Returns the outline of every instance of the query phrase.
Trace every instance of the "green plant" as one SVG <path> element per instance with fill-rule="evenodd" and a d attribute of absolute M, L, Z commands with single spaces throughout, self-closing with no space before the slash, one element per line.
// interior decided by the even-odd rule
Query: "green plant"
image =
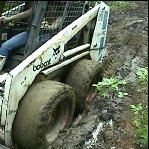
<path fill-rule="evenodd" d="M 93 87 L 94 85 L 97 89 L 100 95 L 104 97 L 108 97 L 111 95 L 109 94 L 116 93 L 117 93 L 120 98 L 126 95 L 129 95 L 126 93 L 124 93 L 119 90 L 119 88 L 122 84 L 123 85 L 127 83 L 125 80 L 120 80 L 115 77 L 110 77 L 112 78 L 103 78 L 102 82 L 98 82 L 98 84 L 94 84 Z"/>
<path fill-rule="evenodd" d="M 124 96 L 128 95 L 128 93 L 118 92 L 118 96 L 119 98 L 123 98 Z"/>
<path fill-rule="evenodd" d="M 141 146 L 146 146 L 148 143 L 148 106 L 143 105 L 140 103 L 136 105 L 131 105 L 131 109 L 132 109 L 134 115 L 133 124 L 135 126 L 137 134 L 138 141 Z"/>
<path fill-rule="evenodd" d="M 138 82 L 141 84 L 147 84 L 148 80 L 148 67 L 141 68 L 139 67 L 136 72 L 137 78 L 138 78 Z"/>

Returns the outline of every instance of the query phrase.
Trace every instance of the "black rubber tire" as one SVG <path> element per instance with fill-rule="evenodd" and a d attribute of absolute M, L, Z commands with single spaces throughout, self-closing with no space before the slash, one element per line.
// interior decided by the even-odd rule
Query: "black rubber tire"
<path fill-rule="evenodd" d="M 89 93 L 90 90 L 92 86 L 92 84 L 97 83 L 102 79 L 101 73 L 102 74 L 101 64 L 98 63 L 98 62 L 91 60 L 83 59 L 81 60 L 80 60 L 74 65 L 72 69 L 69 73 L 66 79 L 66 83 L 71 86 L 75 90 L 76 94 L 76 102 L 75 115 L 77 115 L 82 112 L 85 106 L 86 102 L 86 98 Z"/>
<path fill-rule="evenodd" d="M 71 124 L 73 118 L 75 107 L 76 102 L 75 93 L 73 89 L 69 86 L 55 81 L 51 81 L 47 80 L 49 81 L 45 81 L 37 83 L 30 87 L 20 103 L 17 112 L 13 125 L 13 128 L 12 133 L 14 141 L 18 146 L 19 148 L 24 149 L 46 149 L 56 138 L 60 131 Z"/>

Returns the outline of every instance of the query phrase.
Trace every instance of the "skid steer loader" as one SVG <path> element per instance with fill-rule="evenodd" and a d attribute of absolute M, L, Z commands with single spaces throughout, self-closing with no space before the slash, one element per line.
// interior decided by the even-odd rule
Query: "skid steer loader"
<path fill-rule="evenodd" d="M 0 130 L 0 142 L 5 148 L 34 149 L 43 149 L 48 147 L 57 137 L 60 131 L 70 126 L 74 116 L 82 112 L 85 106 L 86 100 L 90 95 L 93 83 L 97 83 L 101 77 L 101 67 L 102 61 L 106 53 L 105 43 L 109 16 L 109 6 L 103 2 L 97 3 L 93 6 L 87 1 L 36 1 L 36 8 L 33 14 L 27 43 L 24 47 L 12 52 L 8 59 L 4 59 L 4 57 L 0 57 Z M 1 45 L 15 35 L 26 30 L 26 25 L 22 22 L 11 22 L 8 24 L 3 24 L 0 29 L 0 43 Z M 3 1 L 0 8 L 0 15 L 8 17 L 22 11 L 28 1 Z M 49 38 L 46 42 L 39 43 L 39 39 L 46 36 Z M 49 26 L 50 23 L 58 18 L 56 27 Z"/>

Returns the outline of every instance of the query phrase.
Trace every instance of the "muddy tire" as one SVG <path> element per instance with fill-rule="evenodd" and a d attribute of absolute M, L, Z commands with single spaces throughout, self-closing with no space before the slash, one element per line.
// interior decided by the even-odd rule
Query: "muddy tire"
<path fill-rule="evenodd" d="M 76 102 L 75 115 L 76 115 L 82 112 L 85 106 L 86 102 L 86 98 L 88 95 L 92 86 L 92 84 L 97 83 L 102 78 L 101 75 L 101 65 L 97 62 L 92 60 L 82 59 L 75 64 L 72 69 L 68 75 L 67 80 L 66 78 L 66 83 L 71 86 L 75 90 L 76 94 Z"/>
<path fill-rule="evenodd" d="M 23 98 L 21 103 L 20 104 L 14 121 L 13 128 L 13 138 L 16 143 L 22 149 L 46 149 L 56 138 L 60 131 L 71 124 L 74 113 L 76 101 L 74 90 L 69 86 L 55 81 L 44 81 L 33 85 L 29 89 Z"/>

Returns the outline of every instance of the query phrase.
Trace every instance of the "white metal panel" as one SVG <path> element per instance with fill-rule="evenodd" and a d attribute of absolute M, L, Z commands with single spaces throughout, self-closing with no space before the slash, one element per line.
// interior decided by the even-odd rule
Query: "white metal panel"
<path fill-rule="evenodd" d="M 9 73 L 12 77 L 9 95 L 8 99 L 8 103 L 7 116 L 5 128 L 5 142 L 7 146 L 11 146 L 12 144 L 11 131 L 12 125 L 18 106 L 18 104 L 20 100 L 26 92 L 29 87 L 32 83 L 38 73 L 42 70 L 48 66 L 55 64 L 59 61 L 60 57 L 64 51 L 64 44 L 65 44 L 80 30 L 91 20 L 96 16 L 100 5 L 99 5 L 94 8 L 79 18 L 68 26 L 39 48 L 33 53 L 28 57 L 20 64 Z"/>
<path fill-rule="evenodd" d="M 93 60 L 100 61 L 102 58 L 102 54 L 106 52 L 101 52 L 101 50 L 106 50 L 104 49 L 105 45 L 105 44 L 107 29 L 109 16 L 110 8 L 109 6 L 102 2 L 101 3 L 100 8 L 98 14 L 95 28 L 94 33 L 92 39 L 91 48 L 92 50 L 90 51 L 90 55 Z"/>
<path fill-rule="evenodd" d="M 6 74 L 0 75 L 0 127 L 1 125 L 0 130 L 0 139 L 3 140 L 4 140 L 4 130 L 5 124 L 3 122 L 3 112 L 5 111 L 6 113 L 7 109 L 7 106 L 4 110 L 3 107 L 4 103 L 5 105 L 5 96 L 4 98 L 5 95 L 6 81 L 8 74 L 9 73 L 4 73 Z"/>
<path fill-rule="evenodd" d="M 9 97 L 8 99 L 9 95 L 10 88 L 12 77 L 9 75 L 8 74 L 5 82 L 4 91 L 4 97 L 2 105 L 1 121 L 1 127 L 3 131 L 2 134 L 3 132 L 3 140 L 5 138 L 4 134 L 5 134 L 6 121 L 8 108 L 8 101 Z"/>

